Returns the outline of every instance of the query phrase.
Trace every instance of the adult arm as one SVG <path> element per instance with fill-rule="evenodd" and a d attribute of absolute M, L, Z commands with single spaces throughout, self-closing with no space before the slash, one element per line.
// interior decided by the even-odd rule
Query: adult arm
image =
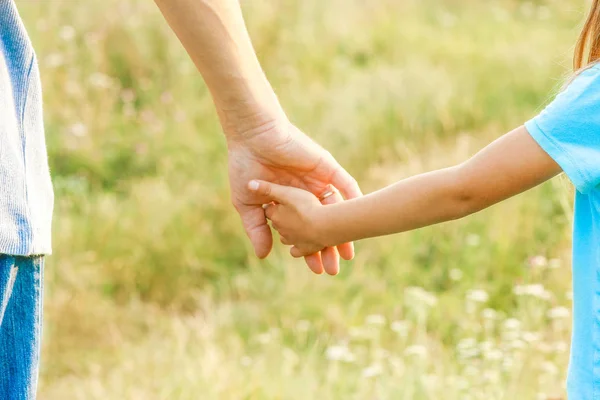
<path fill-rule="evenodd" d="M 272 247 L 272 235 L 261 206 L 265 198 L 247 190 L 247 181 L 252 178 L 263 179 L 308 190 L 317 196 L 325 192 L 334 184 L 346 198 L 359 197 L 361 193 L 354 179 L 337 163 L 333 157 L 289 122 L 260 66 L 249 37 L 238 0 L 155 0 L 159 8 L 187 51 L 202 75 L 212 95 L 227 140 L 229 159 L 229 170 L 232 201 L 240 216 L 258 257 L 267 257 Z M 347 243 L 306 257 L 306 261 L 313 272 L 320 273 L 325 269 L 330 275 L 339 272 L 339 254 L 346 259 L 351 259 L 354 253 L 352 244 Z M 342 201 L 342 197 L 337 193 L 324 201 L 330 203 Z"/>

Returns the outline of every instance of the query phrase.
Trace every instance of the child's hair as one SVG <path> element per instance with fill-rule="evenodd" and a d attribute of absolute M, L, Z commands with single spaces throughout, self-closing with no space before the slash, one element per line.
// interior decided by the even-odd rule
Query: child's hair
<path fill-rule="evenodd" d="M 596 62 L 600 59 L 600 0 L 592 0 L 592 5 L 575 47 L 573 62 L 574 71 L 578 71 Z"/>

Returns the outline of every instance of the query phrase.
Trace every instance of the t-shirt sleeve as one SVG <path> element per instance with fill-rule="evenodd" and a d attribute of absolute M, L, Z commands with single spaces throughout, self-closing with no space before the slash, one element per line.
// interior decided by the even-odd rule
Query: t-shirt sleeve
<path fill-rule="evenodd" d="M 578 191 L 582 193 L 588 193 L 600 185 L 600 66 L 594 66 L 582 72 L 537 116 L 525 123 L 526 129 L 533 138 L 561 167 L 573 183 Z"/>

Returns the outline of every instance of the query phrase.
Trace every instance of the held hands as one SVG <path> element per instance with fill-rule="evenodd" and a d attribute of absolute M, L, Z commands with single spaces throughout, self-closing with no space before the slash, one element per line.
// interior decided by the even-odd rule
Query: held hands
<path fill-rule="evenodd" d="M 274 119 L 253 117 L 249 128 L 236 128 L 234 132 L 228 132 L 229 171 L 232 201 L 240 216 L 258 257 L 263 258 L 268 255 L 272 247 L 272 236 L 262 205 L 272 201 L 267 197 L 249 189 L 248 182 L 253 179 L 259 179 L 301 189 L 286 188 L 306 200 L 306 204 L 320 205 L 319 201 L 313 195 L 320 196 L 334 185 L 339 191 L 323 200 L 323 204 L 331 204 L 343 201 L 342 193 L 347 200 L 361 196 L 361 192 L 355 180 L 337 162 L 332 155 L 303 133 L 284 117 Z M 339 257 L 348 260 L 353 259 L 354 251 L 351 243 L 341 244 L 335 247 L 329 247 L 312 245 L 313 252 L 309 252 L 303 241 L 300 247 L 303 251 L 294 250 L 294 254 L 303 254 L 308 267 L 317 275 L 325 271 L 332 276 L 339 272 Z"/>
<path fill-rule="evenodd" d="M 272 222 L 272 226 L 280 235 L 281 242 L 285 245 L 293 245 L 289 253 L 294 257 L 301 257 L 316 253 L 327 247 L 327 236 L 321 227 L 326 226 L 324 210 L 325 208 L 315 196 L 308 192 L 297 188 L 283 186 L 263 181 L 253 180 L 248 183 L 248 189 L 265 199 L 265 215 Z"/>

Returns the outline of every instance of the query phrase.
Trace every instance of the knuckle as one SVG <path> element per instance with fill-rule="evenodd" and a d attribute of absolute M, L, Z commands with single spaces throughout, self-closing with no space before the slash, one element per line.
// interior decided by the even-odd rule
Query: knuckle
<path fill-rule="evenodd" d="M 263 192 L 266 196 L 270 196 L 272 192 L 271 186 L 269 185 L 264 185 Z"/>

